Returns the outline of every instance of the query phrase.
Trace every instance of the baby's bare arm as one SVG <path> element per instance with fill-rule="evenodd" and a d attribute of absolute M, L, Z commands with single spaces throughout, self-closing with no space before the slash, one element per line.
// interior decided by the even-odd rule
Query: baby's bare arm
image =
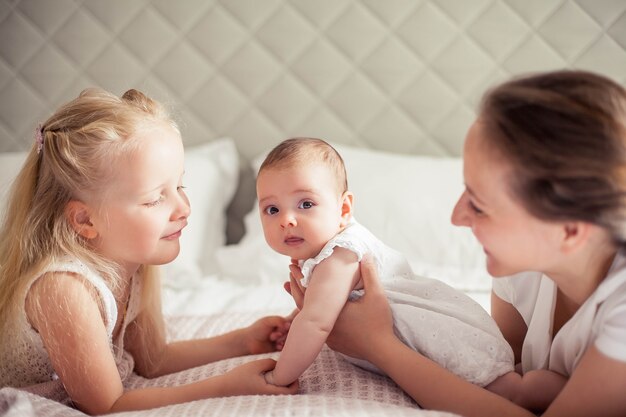
<path fill-rule="evenodd" d="M 290 328 L 286 342 L 277 365 L 268 380 L 277 385 L 287 385 L 294 381 L 307 369 L 317 356 L 322 348 L 329 334 L 351 291 L 359 280 L 359 266 L 356 255 L 352 252 L 341 248 L 336 248 L 333 254 L 318 265 L 313 271 L 309 286 L 305 292 L 304 301 L 301 311 L 295 318 Z"/>

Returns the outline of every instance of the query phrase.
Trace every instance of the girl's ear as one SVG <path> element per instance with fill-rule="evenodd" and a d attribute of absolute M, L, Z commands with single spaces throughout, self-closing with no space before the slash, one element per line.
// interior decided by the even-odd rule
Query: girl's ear
<path fill-rule="evenodd" d="M 96 238 L 98 234 L 97 230 L 91 222 L 90 217 L 90 208 L 84 203 L 79 201 L 73 200 L 65 206 L 65 215 L 73 229 L 81 236 L 89 240 Z"/>
<path fill-rule="evenodd" d="M 341 227 L 345 227 L 350 220 L 352 216 L 353 202 L 354 197 L 353 192 L 347 191 L 342 195 L 341 216 L 341 224 L 340 222 Z"/>

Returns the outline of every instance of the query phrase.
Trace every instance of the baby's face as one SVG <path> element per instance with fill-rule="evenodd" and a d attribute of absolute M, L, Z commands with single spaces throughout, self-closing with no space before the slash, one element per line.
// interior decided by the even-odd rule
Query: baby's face
<path fill-rule="evenodd" d="M 257 193 L 261 220 L 266 240 L 272 249 L 293 259 L 303 260 L 316 256 L 326 243 L 340 231 L 345 224 L 342 214 L 342 198 L 331 170 L 321 164 L 310 163 L 296 167 L 266 169 L 259 173 L 257 180 Z"/>

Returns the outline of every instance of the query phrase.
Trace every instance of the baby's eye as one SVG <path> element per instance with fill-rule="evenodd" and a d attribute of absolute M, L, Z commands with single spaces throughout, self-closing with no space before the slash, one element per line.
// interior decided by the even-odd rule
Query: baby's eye
<path fill-rule="evenodd" d="M 314 207 L 314 203 L 311 201 L 304 201 L 299 204 L 298 208 L 305 209 L 309 209 L 313 207 Z"/>
<path fill-rule="evenodd" d="M 274 215 L 278 213 L 279 211 L 279 209 L 277 207 L 273 206 L 269 206 L 264 210 L 266 214 L 270 215 Z"/>

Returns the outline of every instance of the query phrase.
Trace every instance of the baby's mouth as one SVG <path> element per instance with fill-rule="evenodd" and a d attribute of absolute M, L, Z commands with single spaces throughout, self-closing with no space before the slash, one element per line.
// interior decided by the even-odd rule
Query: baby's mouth
<path fill-rule="evenodd" d="M 285 238 L 284 243 L 291 246 L 300 244 L 301 243 L 305 240 L 303 238 L 297 237 L 292 236 L 290 237 Z"/>

